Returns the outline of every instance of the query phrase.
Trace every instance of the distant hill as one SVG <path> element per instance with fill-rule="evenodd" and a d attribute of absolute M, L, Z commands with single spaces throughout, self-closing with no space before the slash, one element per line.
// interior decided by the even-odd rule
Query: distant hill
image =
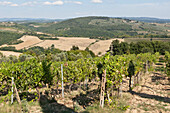
<path fill-rule="evenodd" d="M 11 21 L 11 20 L 15 22 L 16 23 L 5 22 L 1 22 L 0 25 L 0 30 L 4 30 L 5 27 L 7 30 L 11 29 L 15 29 L 26 32 L 42 32 L 57 35 L 55 36 L 75 37 L 86 37 L 103 39 L 107 39 L 117 37 L 115 38 L 140 37 L 150 37 L 165 38 L 170 37 L 166 35 L 170 35 L 170 24 L 164 23 L 163 24 L 157 23 L 152 22 L 152 23 L 143 22 L 137 21 L 140 19 L 142 19 L 142 18 L 137 18 L 138 20 L 130 20 L 132 19 L 122 18 L 99 17 L 93 16 L 91 17 L 83 17 L 64 20 L 42 19 L 20 18 L 2 19 L 1 17 L 1 20 Z M 143 21 L 144 19 L 149 21 L 149 19 L 150 18 L 144 18 L 143 17 Z M 150 20 L 152 20 L 152 18 L 151 17 Z"/>
<path fill-rule="evenodd" d="M 49 23 L 48 25 L 35 28 L 35 30 L 48 33 L 55 34 L 58 36 L 64 36 L 83 37 L 99 38 L 102 37 L 108 38 L 119 37 L 144 37 L 144 35 L 166 35 L 168 34 L 168 30 L 170 30 L 170 27 L 168 26 L 161 25 L 157 24 L 146 23 L 137 21 L 135 21 L 128 19 L 115 18 L 103 17 L 82 17 L 80 18 L 76 18 L 63 21 L 56 23 Z"/>
<path fill-rule="evenodd" d="M 170 23 L 170 19 L 161 19 L 157 18 L 143 17 L 122 17 L 120 18 L 127 19 L 138 21 L 150 23 Z"/>
<path fill-rule="evenodd" d="M 56 22 L 61 21 L 63 20 L 61 19 L 53 19 L 39 18 L 0 18 L 0 22 L 13 22 L 22 23 L 20 22 L 24 23 L 33 22 L 42 23 L 53 22 L 58 21 Z"/>
<path fill-rule="evenodd" d="M 0 18 L 0 22 L 35 22 L 40 23 L 53 22 L 58 21 L 56 22 L 67 20 L 69 19 L 55 19 L 41 18 Z M 112 18 L 117 18 L 128 19 L 138 21 L 150 23 L 170 23 L 170 19 L 162 19 L 158 18 L 144 17 L 109 17 Z"/>

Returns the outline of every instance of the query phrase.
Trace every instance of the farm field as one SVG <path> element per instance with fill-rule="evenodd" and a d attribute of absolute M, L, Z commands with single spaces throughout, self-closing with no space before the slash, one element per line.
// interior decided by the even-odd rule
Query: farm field
<path fill-rule="evenodd" d="M 18 50 L 26 48 L 26 49 L 32 47 L 38 43 L 44 42 L 43 41 L 42 39 L 41 41 L 38 37 L 34 36 L 24 36 L 19 39 L 25 42 L 15 45 L 9 45 L 12 46 L 16 47 L 17 51 Z"/>
<path fill-rule="evenodd" d="M 92 43 L 96 41 L 95 39 L 84 38 L 68 37 L 59 37 L 58 36 L 59 40 L 45 40 L 44 42 L 34 45 L 37 46 L 38 46 L 46 48 L 51 47 L 52 44 L 54 44 L 55 48 L 57 48 L 61 50 L 69 50 L 71 49 L 73 45 L 78 46 L 80 50 L 83 50 L 87 47 Z"/>
<path fill-rule="evenodd" d="M 9 57 L 7 56 L 13 55 L 19 57 L 20 53 L 21 54 L 23 53 L 9 51 L 0 51 L 3 55 Z"/>
<path fill-rule="evenodd" d="M 97 55 L 99 53 L 101 53 L 101 55 L 104 55 L 109 48 L 112 41 L 117 39 L 103 40 L 100 40 L 96 41 L 96 39 L 92 39 L 80 37 L 59 37 L 58 36 L 59 40 L 40 40 L 38 37 L 34 36 L 25 35 L 19 39 L 17 40 L 20 40 L 25 41 L 21 43 L 16 45 L 9 45 L 5 44 L 1 46 L 0 47 L 13 46 L 18 50 L 23 49 L 27 49 L 31 47 L 38 46 L 45 48 L 47 48 L 54 44 L 54 47 L 59 49 L 62 50 L 68 51 L 69 50 L 73 47 L 71 46 L 78 46 L 80 50 L 85 50 L 87 46 L 91 50 Z M 122 42 L 125 40 L 123 39 L 118 39 L 121 43 Z"/>

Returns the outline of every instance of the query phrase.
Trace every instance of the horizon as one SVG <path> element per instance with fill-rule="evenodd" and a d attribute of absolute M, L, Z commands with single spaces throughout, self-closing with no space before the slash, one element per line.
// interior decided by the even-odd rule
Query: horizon
<path fill-rule="evenodd" d="M 28 0 L 1 0 L 0 3 L 0 11 L 1 15 L 0 18 L 38 18 L 59 19 L 64 19 L 81 17 L 92 16 L 96 16 L 117 17 L 146 17 L 153 18 L 166 19 L 170 19 L 169 11 L 170 9 L 170 1 L 168 0 L 144 0 L 140 1 L 132 0 L 125 0 L 127 1 L 121 0 L 85 0 L 87 1 L 81 0 Z"/>
<path fill-rule="evenodd" d="M 138 16 L 134 17 L 136 16 L 132 17 L 128 16 L 116 17 L 117 16 L 113 17 L 105 16 L 100 15 L 102 16 L 97 16 L 93 15 L 95 16 L 82 16 L 76 17 L 62 18 L 46 18 L 32 17 L 33 18 L 29 17 L 3 17 L 5 18 L 1 17 L 0 18 L 1 19 L 46 19 L 53 20 L 58 19 L 59 20 L 72 19 L 77 18 L 90 17 L 103 17 L 116 18 L 147 18 L 160 19 L 170 19 L 170 18 L 166 18 L 152 17 L 142 17 Z"/>

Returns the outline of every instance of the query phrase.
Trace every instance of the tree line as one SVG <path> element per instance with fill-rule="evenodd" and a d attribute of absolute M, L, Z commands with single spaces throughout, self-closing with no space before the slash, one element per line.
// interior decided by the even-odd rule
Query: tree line
<path fill-rule="evenodd" d="M 117 55 L 130 54 L 135 54 L 146 53 L 151 52 L 149 53 L 154 53 L 158 52 L 163 55 L 165 54 L 165 50 L 166 51 L 170 52 L 170 42 L 156 41 L 140 41 L 136 43 L 131 42 L 129 45 L 127 42 L 119 42 L 119 40 L 116 40 L 111 43 L 109 51 L 111 51 L 113 55 Z"/>

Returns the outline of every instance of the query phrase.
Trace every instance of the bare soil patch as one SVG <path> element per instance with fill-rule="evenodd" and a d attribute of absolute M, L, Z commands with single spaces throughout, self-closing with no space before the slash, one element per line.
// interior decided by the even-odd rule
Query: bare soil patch
<path fill-rule="evenodd" d="M 30 36 L 26 35 L 22 37 L 18 40 L 20 40 L 24 41 L 24 42 L 17 45 L 10 45 L 16 47 L 17 51 L 18 50 L 26 48 L 29 48 L 37 44 L 38 43 L 42 42 L 44 41 L 39 39 L 39 38 L 35 36 Z"/>
<path fill-rule="evenodd" d="M 4 56 L 8 56 L 13 55 L 19 57 L 20 53 L 21 54 L 23 53 L 9 51 L 0 51 Z"/>

